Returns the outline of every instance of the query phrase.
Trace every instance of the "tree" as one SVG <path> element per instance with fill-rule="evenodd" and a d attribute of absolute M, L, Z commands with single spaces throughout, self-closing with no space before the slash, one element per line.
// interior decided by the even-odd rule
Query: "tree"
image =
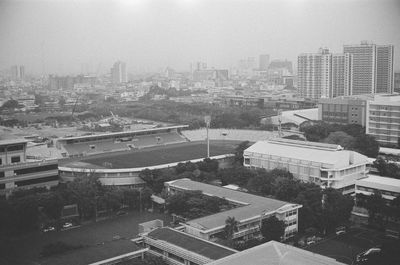
<path fill-rule="evenodd" d="M 248 141 L 243 141 L 245 142 L 241 142 L 235 149 L 235 158 L 234 160 L 235 164 L 243 165 L 244 160 L 243 158 L 243 154 L 244 150 L 248 148 L 250 146 L 250 142 Z"/>
<path fill-rule="evenodd" d="M 357 137 L 354 144 L 354 150 L 360 153 L 372 158 L 376 158 L 378 156 L 379 150 L 379 145 L 378 143 L 373 136 L 367 135 L 362 135 L 358 137 Z"/>
<path fill-rule="evenodd" d="M 233 239 L 233 234 L 238 231 L 238 227 L 239 223 L 235 218 L 236 217 L 231 217 L 227 216 L 229 217 L 225 220 L 225 226 L 224 231 L 226 239 L 231 240 Z"/>
<path fill-rule="evenodd" d="M 7 109 L 11 110 L 17 108 L 21 107 L 20 106 L 17 100 L 15 100 L 11 99 L 7 101 L 0 107 L 3 109 Z"/>
<path fill-rule="evenodd" d="M 48 217 L 56 221 L 60 220 L 63 207 L 65 205 L 65 201 L 64 199 L 59 192 L 55 191 L 51 191 L 51 192 L 44 193 L 39 195 L 39 204 L 43 207 L 43 211 L 47 216 Z"/>
<path fill-rule="evenodd" d="M 342 131 L 336 131 L 330 133 L 327 138 L 324 139 L 323 142 L 332 144 L 336 144 L 341 146 L 346 149 L 352 149 L 355 143 L 355 138 Z"/>
<path fill-rule="evenodd" d="M 262 236 L 264 237 L 266 241 L 272 241 L 270 240 L 280 241 L 284 234 L 285 228 L 285 223 L 274 216 L 269 217 L 269 218 L 262 220 L 261 231 Z"/>
<path fill-rule="evenodd" d="M 289 201 L 293 201 L 297 196 L 300 191 L 300 183 L 298 180 L 284 177 L 277 177 L 273 183 L 273 189 L 275 197 L 280 200 Z"/>

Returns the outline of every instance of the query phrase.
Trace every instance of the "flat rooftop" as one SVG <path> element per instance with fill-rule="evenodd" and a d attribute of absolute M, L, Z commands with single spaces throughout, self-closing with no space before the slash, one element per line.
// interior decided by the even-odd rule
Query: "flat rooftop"
<path fill-rule="evenodd" d="M 218 186 L 203 183 L 190 180 L 191 179 L 180 179 L 174 181 L 166 182 L 166 186 L 168 186 L 183 190 L 200 190 L 206 195 L 219 197 L 242 205 L 230 210 L 225 211 L 188 221 L 187 224 L 205 230 L 213 229 L 225 226 L 225 220 L 229 217 L 235 217 L 236 220 L 241 221 L 252 218 L 259 218 L 262 214 L 276 211 L 279 209 L 293 208 L 301 205 L 298 205 L 274 199 L 263 197 Z"/>
<path fill-rule="evenodd" d="M 354 151 L 340 149 L 337 145 L 326 144 L 301 141 L 282 139 L 273 139 L 275 140 L 259 141 L 257 142 L 244 151 L 244 155 L 250 155 L 253 153 L 260 155 L 268 155 L 293 159 L 309 161 L 324 164 L 324 167 L 329 168 L 342 168 L 351 166 L 350 161 L 351 156 L 353 156 L 353 165 L 362 164 L 368 164 L 369 162 L 366 156 L 360 154 Z"/>
<path fill-rule="evenodd" d="M 150 232 L 150 233 L 146 236 L 156 240 L 161 240 L 195 253 L 208 258 L 214 260 L 220 259 L 238 252 L 234 250 L 214 243 L 183 233 L 168 227 L 162 227 L 164 228 L 159 228 Z"/>
<path fill-rule="evenodd" d="M 245 264 L 258 265 L 290 265 L 294 264 L 299 265 L 345 265 L 332 258 L 313 253 L 302 249 L 274 241 L 270 241 L 263 244 L 240 252 L 218 260 L 209 263 L 208 265 L 241 265 Z"/>
<path fill-rule="evenodd" d="M 24 139 L 6 139 L 4 140 L 0 140 L 0 146 L 9 145 L 15 144 L 19 144 L 23 143 L 24 144 L 28 143 L 28 141 Z"/>
<path fill-rule="evenodd" d="M 363 186 L 382 190 L 400 193 L 400 179 L 396 179 L 387 177 L 377 176 L 379 175 L 368 174 L 366 178 L 361 178 L 363 179 L 356 180 L 356 185 L 359 186 Z"/>
<path fill-rule="evenodd" d="M 81 159 L 79 163 L 73 162 L 64 164 L 63 166 L 76 168 L 92 168 L 96 169 L 103 168 L 132 168 L 147 167 L 184 161 L 206 158 L 207 156 L 207 145 L 203 142 L 189 142 L 187 143 L 171 144 L 163 146 L 150 147 L 138 150 L 133 150 L 121 152 L 106 153 L 97 155 L 93 155 L 88 158 Z M 210 141 L 210 156 L 215 156 L 229 154 L 233 154 L 237 143 L 218 141 Z"/>

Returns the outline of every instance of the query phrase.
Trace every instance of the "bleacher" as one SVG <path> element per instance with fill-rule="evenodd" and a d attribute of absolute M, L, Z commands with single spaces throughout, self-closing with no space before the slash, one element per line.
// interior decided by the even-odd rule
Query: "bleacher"
<path fill-rule="evenodd" d="M 153 147 L 159 145 L 164 145 L 187 142 L 186 138 L 181 135 L 176 131 L 172 131 L 168 132 L 154 133 L 153 134 L 119 138 L 117 137 L 113 139 L 104 139 L 92 141 L 82 142 L 77 142 L 70 144 L 63 144 L 62 146 L 67 152 L 69 157 L 77 157 L 108 152 L 123 151 L 135 149 L 140 149 L 148 147 Z"/>
<path fill-rule="evenodd" d="M 255 142 L 261 140 L 265 140 L 279 136 L 277 132 L 264 131 L 260 130 L 252 130 L 230 129 L 209 129 L 209 138 L 212 140 L 225 140 L 246 141 Z M 201 129 L 195 130 L 185 130 L 180 133 L 184 136 L 191 141 L 201 141 L 205 140 L 207 136 L 207 132 L 205 128 Z"/>

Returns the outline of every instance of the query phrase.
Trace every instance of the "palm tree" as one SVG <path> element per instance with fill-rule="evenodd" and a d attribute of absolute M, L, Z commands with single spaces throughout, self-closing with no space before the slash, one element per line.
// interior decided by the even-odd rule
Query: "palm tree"
<path fill-rule="evenodd" d="M 226 224 L 224 229 L 226 238 L 230 240 L 233 238 L 233 234 L 238 231 L 238 225 L 239 223 L 236 219 L 235 221 L 235 217 L 231 217 L 227 216 L 229 217 L 225 220 L 225 224 Z"/>

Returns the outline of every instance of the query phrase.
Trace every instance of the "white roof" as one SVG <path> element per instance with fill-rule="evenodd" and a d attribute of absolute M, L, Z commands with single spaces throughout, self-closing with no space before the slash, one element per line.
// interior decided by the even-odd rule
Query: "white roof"
<path fill-rule="evenodd" d="M 293 110 L 287 111 L 283 111 L 281 114 L 281 123 L 287 123 L 291 122 L 300 125 L 302 122 L 310 120 L 318 120 L 318 108 L 311 108 L 313 109 Z M 273 123 L 277 125 L 279 117 L 278 116 L 274 116 L 272 117 L 271 118 Z"/>
<path fill-rule="evenodd" d="M 353 156 L 353 164 L 368 164 L 369 162 L 367 157 L 356 152 L 347 150 L 342 150 L 340 146 L 338 146 L 327 144 L 316 143 L 301 141 L 277 139 L 279 140 L 275 140 L 259 141 L 244 151 L 244 155 L 250 156 L 254 156 L 254 154 L 263 155 L 268 155 L 301 160 L 324 164 L 323 166 L 327 168 L 338 169 L 351 166 L 350 161 L 351 156 Z"/>
<path fill-rule="evenodd" d="M 356 179 L 356 184 L 357 186 L 361 186 L 368 187 L 381 190 L 395 192 L 400 193 L 400 179 L 389 178 L 376 175 L 368 174 L 368 177 L 357 180 Z"/>
<path fill-rule="evenodd" d="M 379 149 L 379 153 L 386 154 L 395 155 L 399 156 L 400 154 L 400 149 L 390 148 L 380 147 Z"/>
<path fill-rule="evenodd" d="M 299 265 L 345 265 L 332 258 L 313 253 L 309 251 L 274 241 L 270 241 L 263 244 L 228 256 L 210 263 L 208 265 L 240 265 L 244 264 L 259 265 L 290 265 L 294 264 Z"/>

